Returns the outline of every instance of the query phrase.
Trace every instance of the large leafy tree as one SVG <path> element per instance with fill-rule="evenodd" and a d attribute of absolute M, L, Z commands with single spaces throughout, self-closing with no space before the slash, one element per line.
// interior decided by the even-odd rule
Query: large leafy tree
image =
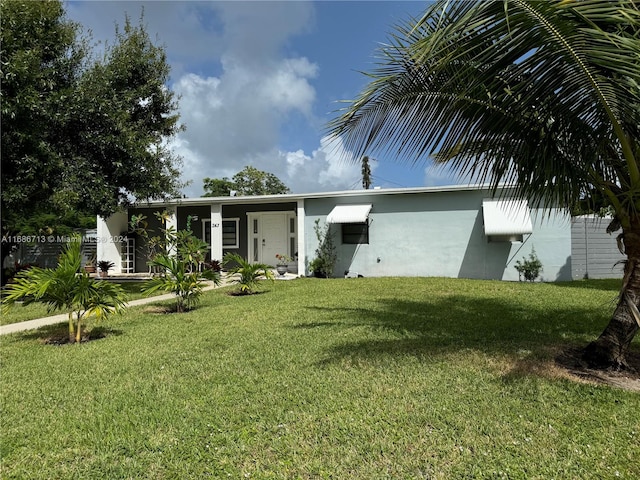
<path fill-rule="evenodd" d="M 235 174 L 231 180 L 226 177 L 219 179 L 203 178 L 205 192 L 204 196 L 228 196 L 233 189 L 239 195 L 253 196 L 258 195 L 269 195 L 290 193 L 290 190 L 278 177 L 271 173 L 263 171 L 251 166 L 246 166 L 244 169 Z"/>
<path fill-rule="evenodd" d="M 229 196 L 232 190 L 236 190 L 236 186 L 234 182 L 229 179 L 228 177 L 224 177 L 220 179 L 216 178 L 205 177 L 203 181 L 204 192 L 205 190 L 204 196 L 208 197 Z"/>
<path fill-rule="evenodd" d="M 64 112 L 60 127 L 64 134 L 65 143 L 60 147 L 68 161 L 65 176 L 66 191 L 69 196 L 74 195 L 94 212 L 106 217 L 133 199 L 158 199 L 179 194 L 180 159 L 168 148 L 166 140 L 179 132 L 177 105 L 173 92 L 167 88 L 170 68 L 163 48 L 154 45 L 142 26 L 133 26 L 127 18 L 122 30 L 117 30 L 115 44 L 100 61 L 95 62 L 82 76 L 75 89 L 75 100 Z"/>
<path fill-rule="evenodd" d="M 169 71 L 164 49 L 153 44 L 142 25 L 134 26 L 127 19 L 123 28 L 116 31 L 116 40 L 99 59 L 92 55 L 88 39 L 77 25 L 66 18 L 62 2 L 57 0 L 42 2 L 0 0 L 0 13 L 2 130 L 1 134 L 2 162 L 2 234 L 7 235 L 55 230 L 68 221 L 83 215 L 109 215 L 134 199 L 160 198 L 177 195 L 179 188 L 179 159 L 168 149 L 166 141 L 180 130 L 174 94 L 167 86 Z M 3 242 L 3 259 L 7 252 L 8 242 Z M 40 219 L 41 226 L 25 219 Z"/>
<path fill-rule="evenodd" d="M 490 185 L 496 193 L 502 181 L 516 186 L 508 193 L 550 208 L 561 206 L 568 210 L 582 200 L 596 197 L 610 205 L 615 215 L 609 231 L 621 229 L 620 244 L 627 258 L 620 298 L 611 320 L 601 336 L 586 348 L 585 357 L 595 366 L 625 367 L 628 348 L 640 326 L 640 82 L 640 12 L 634 0 L 557 0 L 443 1 L 434 3 L 422 18 L 399 25 L 389 44 L 381 48 L 379 65 L 370 73 L 371 83 L 329 124 L 330 133 L 341 138 L 356 155 L 378 150 L 394 158 L 419 163 L 431 158 L 469 178 Z"/>
<path fill-rule="evenodd" d="M 2 224 L 3 233 L 25 229 L 21 222 L 46 206 L 48 214 L 57 210 L 61 215 L 67 207 L 63 195 L 57 193 L 62 184 L 66 160 L 58 148 L 53 125 L 61 105 L 70 101 L 87 53 L 84 42 L 77 41 L 78 25 L 64 20 L 64 9 L 60 2 L 21 2 L 2 0 L 0 4 L 0 46 L 2 87 L 0 91 L 1 107 Z"/>

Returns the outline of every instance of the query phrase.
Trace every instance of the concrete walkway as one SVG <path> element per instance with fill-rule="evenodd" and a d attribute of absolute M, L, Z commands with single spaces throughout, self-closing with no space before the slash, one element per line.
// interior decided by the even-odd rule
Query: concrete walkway
<path fill-rule="evenodd" d="M 41 327 L 55 324 L 68 322 L 68 317 L 66 313 L 55 315 L 37 319 L 9 324 L 0 326 L 0 335 L 41 328 Z M 131 301 L 127 303 L 128 307 L 152 303 L 153 302 L 168 300 L 175 300 L 175 295 L 170 293 L 161 295 L 143 298 Z M 218 287 L 212 284 L 203 287 L 203 291 L 210 290 Z M 223 281 L 219 286 L 224 286 L 228 284 Z"/>
<path fill-rule="evenodd" d="M 41 327 L 66 322 L 68 321 L 67 313 L 52 316 L 0 326 L 0 335 L 2 335 L 29 330 L 41 328 Z M 170 293 L 161 295 L 134 300 L 127 303 L 128 307 L 152 303 L 153 302 L 175 299 L 175 295 Z M 219 286 L 217 286 L 211 283 L 204 287 L 203 291 L 209 290 L 229 285 L 231 281 L 227 278 L 223 277 Z M 276 280 L 291 280 L 298 277 L 296 275 L 288 273 L 283 276 L 274 275 Z"/>

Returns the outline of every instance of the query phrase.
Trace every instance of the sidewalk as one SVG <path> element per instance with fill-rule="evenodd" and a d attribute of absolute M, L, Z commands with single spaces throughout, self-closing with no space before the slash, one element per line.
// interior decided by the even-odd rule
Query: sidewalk
<path fill-rule="evenodd" d="M 0 326 L 0 335 L 2 335 L 29 330 L 36 329 L 45 326 L 66 322 L 68 321 L 67 313 L 45 317 L 37 319 Z M 134 300 L 127 303 L 128 307 L 146 304 L 159 301 L 170 300 L 175 300 L 175 295 L 170 293 L 161 295 Z M 226 286 L 230 284 L 230 279 L 223 277 L 219 286 L 211 284 L 204 287 L 203 291 L 209 290 Z M 276 274 L 275 280 L 291 280 L 297 278 L 297 275 L 288 273 L 279 278 Z"/>
<path fill-rule="evenodd" d="M 66 322 L 68 321 L 67 313 L 52 316 L 0 326 L 0 335 L 2 335 L 29 330 L 36 329 L 45 326 Z M 161 295 L 134 300 L 127 303 L 128 307 L 146 304 L 154 302 L 175 299 L 175 295 L 170 293 Z M 202 291 L 205 291 L 221 287 L 227 285 L 223 281 L 218 287 L 212 284 L 204 287 Z"/>

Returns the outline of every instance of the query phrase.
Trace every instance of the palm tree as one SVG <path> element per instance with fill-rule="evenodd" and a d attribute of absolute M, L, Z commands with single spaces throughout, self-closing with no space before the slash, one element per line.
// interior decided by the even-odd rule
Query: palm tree
<path fill-rule="evenodd" d="M 123 311 L 126 305 L 126 294 L 119 285 L 104 281 L 94 281 L 81 266 L 81 248 L 80 236 L 72 238 L 60 256 L 56 269 L 33 267 L 17 274 L 13 282 L 6 286 L 3 302 L 5 308 L 11 307 L 16 301 L 24 300 L 25 303 L 38 302 L 46 304 L 50 313 L 59 310 L 65 310 L 68 317 L 69 343 L 78 343 L 82 340 L 83 322 L 91 316 L 99 320 Z"/>
<path fill-rule="evenodd" d="M 601 336 L 586 348 L 585 357 L 594 366 L 626 367 L 626 352 L 640 325 L 640 93 L 640 11 L 634 0 L 552 0 L 452 1 L 438 0 L 421 18 L 398 26 L 388 45 L 381 47 L 379 64 L 370 75 L 371 83 L 328 124 L 329 134 L 340 138 L 356 158 L 366 152 L 380 151 L 395 158 L 417 164 L 431 159 L 473 181 L 488 184 L 496 195 L 502 182 L 515 186 L 508 194 L 547 208 L 570 208 L 581 200 L 594 200 L 594 190 L 616 213 L 608 231 L 623 230 L 618 240 L 627 258 L 620 298 L 611 320 Z"/>
<path fill-rule="evenodd" d="M 205 280 L 211 280 L 215 286 L 220 285 L 220 275 L 212 270 L 194 271 L 189 260 L 170 254 L 158 254 L 148 264 L 153 267 L 157 267 L 162 273 L 146 281 L 142 288 L 142 293 L 146 296 L 152 295 L 159 291 L 173 293 L 176 298 L 176 313 L 182 313 L 192 309 L 197 306 L 206 285 Z"/>
<path fill-rule="evenodd" d="M 234 253 L 227 253 L 223 259 L 223 265 L 228 266 L 227 277 L 231 278 L 231 282 L 238 284 L 238 292 L 242 295 L 251 295 L 258 289 L 262 279 L 273 280 L 274 277 L 271 266 L 261 263 L 251 263 L 238 254 Z"/>

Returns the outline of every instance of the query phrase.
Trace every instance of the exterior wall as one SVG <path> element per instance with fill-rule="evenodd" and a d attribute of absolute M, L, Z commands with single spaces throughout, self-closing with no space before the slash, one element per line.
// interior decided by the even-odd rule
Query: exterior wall
<path fill-rule="evenodd" d="M 121 252 L 121 243 L 119 240 L 124 232 L 128 230 L 128 216 L 127 212 L 117 212 L 105 220 L 98 216 L 97 223 L 97 261 L 105 260 L 113 262 L 115 266 L 111 271 L 113 273 L 121 273 L 122 269 Z"/>
<path fill-rule="evenodd" d="M 210 204 L 210 215 L 211 223 L 210 228 L 211 248 L 209 254 L 210 259 L 215 260 L 222 261 L 223 256 L 222 233 L 221 229 L 222 227 L 222 206 L 217 203 Z"/>
<path fill-rule="evenodd" d="M 318 242 L 315 235 L 314 222 L 319 218 L 322 223 L 335 205 L 346 204 L 371 203 L 373 207 L 369 217 L 369 244 L 345 245 L 341 243 L 341 225 L 331 225 L 339 251 L 334 276 L 341 276 L 347 269 L 350 275 L 360 274 L 364 276 L 435 276 L 511 280 L 518 280 L 518 274 L 514 267 L 516 261 L 529 254 L 533 246 L 543 265 L 543 281 L 570 280 L 571 243 L 568 218 L 563 215 L 549 217 L 533 213 L 534 233 L 525 237 L 523 243 L 489 242 L 484 234 L 482 208 L 482 199 L 488 197 L 487 193 L 479 190 L 463 190 L 465 191 L 417 193 L 398 195 L 369 195 L 312 199 L 306 201 L 305 235 L 306 255 L 304 262 L 306 268 L 313 258 Z"/>
<path fill-rule="evenodd" d="M 620 262 L 626 258 L 621 254 L 617 247 L 616 237 L 617 233 L 607 235 L 606 228 L 612 219 L 589 216 L 573 217 L 571 225 L 572 251 L 572 278 L 577 280 L 587 278 L 623 278 L 623 266 Z"/>
<path fill-rule="evenodd" d="M 296 209 L 297 221 L 297 265 L 296 272 L 305 273 L 306 267 L 305 260 L 306 256 L 304 254 L 306 247 L 306 218 L 305 201 L 301 199 L 297 201 Z"/>
<path fill-rule="evenodd" d="M 187 227 L 187 220 L 190 215 L 192 217 L 190 227 L 192 232 L 197 238 L 202 239 L 203 237 L 203 228 L 202 219 L 210 219 L 211 213 L 210 205 L 205 205 L 203 206 L 179 207 L 177 209 L 177 230 L 185 230 Z"/>

